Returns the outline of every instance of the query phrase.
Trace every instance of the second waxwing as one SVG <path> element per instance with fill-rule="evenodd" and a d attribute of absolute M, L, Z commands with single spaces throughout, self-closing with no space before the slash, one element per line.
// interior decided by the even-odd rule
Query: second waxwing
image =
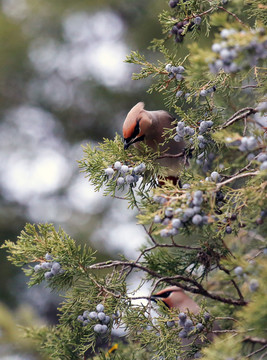
<path fill-rule="evenodd" d="M 199 313 L 200 309 L 197 303 L 192 299 L 180 288 L 176 286 L 172 286 L 166 288 L 151 296 L 151 299 L 154 301 L 160 300 L 169 308 L 178 308 L 180 312 L 186 312 L 189 310 L 190 313 L 197 314 Z M 182 344 L 185 345 L 190 345 L 194 339 L 183 339 Z M 212 332 L 207 334 L 208 341 L 213 341 L 214 334 Z M 220 328 L 216 321 L 213 324 L 213 330 L 219 330 Z M 198 340 L 197 343 L 201 344 L 202 342 Z"/>
<path fill-rule="evenodd" d="M 153 295 L 152 295 L 151 299 L 155 301 L 160 300 L 164 302 L 168 308 L 177 308 L 182 312 L 186 311 L 187 309 L 191 312 L 195 314 L 197 314 L 198 313 L 200 309 L 197 303 L 186 294 L 185 293 L 182 289 L 176 286 L 172 286 L 164 289 Z"/>
<path fill-rule="evenodd" d="M 150 111 L 144 110 L 144 102 L 139 102 L 131 109 L 127 115 L 123 125 L 124 148 L 126 149 L 131 145 L 138 147 L 140 142 L 142 141 L 154 150 L 164 154 L 169 153 L 167 154 L 174 155 L 179 154 L 183 152 L 185 148 L 185 141 L 177 142 L 173 139 L 169 141 L 165 144 L 161 145 L 164 141 L 164 130 L 176 127 L 172 123 L 175 119 L 167 112 L 163 110 Z M 166 177 L 177 179 L 183 162 L 183 157 L 165 157 L 156 161 L 166 168 Z"/>

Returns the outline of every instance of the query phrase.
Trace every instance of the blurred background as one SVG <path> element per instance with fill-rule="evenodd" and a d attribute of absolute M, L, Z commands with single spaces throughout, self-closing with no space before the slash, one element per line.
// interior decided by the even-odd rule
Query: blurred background
<path fill-rule="evenodd" d="M 0 106 L 1 110 L 0 125 L 0 228 L 1 244 L 7 239 L 15 241 L 26 223 L 54 223 L 56 227 L 60 226 L 79 243 L 86 243 L 99 250 L 98 260 L 117 258 L 121 253 L 132 258 L 145 237 L 142 228 L 135 225 L 135 213 L 127 208 L 127 203 L 103 197 L 101 193 L 96 193 L 79 170 L 77 161 L 83 157 L 81 145 L 89 142 L 96 145 L 104 137 L 113 138 L 117 131 L 120 135 L 123 121 L 130 108 L 142 99 L 149 109 L 158 109 L 163 107 L 160 97 L 146 95 L 148 81 L 137 82 L 131 81 L 131 73 L 138 70 L 133 66 L 123 62 L 132 49 L 145 54 L 152 38 L 161 36 L 161 28 L 158 19 L 159 11 L 168 8 L 168 2 L 160 0 L 7 0 L 0 0 Z M 23 273 L 7 262 L 3 249 L 0 253 L 0 359 L 40 359 L 31 342 L 19 338 L 19 330 L 16 325 L 36 325 L 56 322 L 56 307 L 61 299 L 46 288 L 40 286 L 28 290 Z"/>
<path fill-rule="evenodd" d="M 98 250 L 98 261 L 117 258 L 122 254 L 130 258 L 135 258 L 146 237 L 142 227 L 136 225 L 135 212 L 127 208 L 127 202 L 105 197 L 101 192 L 96 193 L 79 169 L 77 161 L 83 157 L 82 146 L 89 142 L 94 146 L 104 138 L 113 139 L 116 132 L 121 134 L 122 124 L 128 111 L 139 101 L 144 101 L 148 110 L 164 109 L 162 98 L 155 93 L 147 94 L 150 79 L 139 81 L 131 81 L 131 74 L 140 70 L 133 65 L 124 63 L 125 58 L 133 50 L 137 50 L 152 61 L 156 61 L 159 55 L 146 51 L 151 40 L 163 36 L 157 15 L 164 9 L 169 9 L 167 0 L 0 0 L 0 245 L 7 239 L 15 241 L 27 222 L 34 223 L 53 223 L 57 229 L 60 225 L 77 243 L 89 245 Z M 39 286 L 27 289 L 27 280 L 21 271 L 8 263 L 5 251 L 0 250 L 0 360 L 43 360 L 33 343 L 20 337 L 20 328 L 16 325 L 33 326 L 57 323 L 57 306 L 62 299 L 45 287 Z M 172 38 L 169 42 L 170 47 L 176 46 L 178 57 L 182 58 L 186 53 L 186 47 L 193 39 L 186 35 L 184 43 L 174 45 Z M 210 44 L 212 36 L 208 39 L 200 34 L 196 41 L 203 47 Z"/>

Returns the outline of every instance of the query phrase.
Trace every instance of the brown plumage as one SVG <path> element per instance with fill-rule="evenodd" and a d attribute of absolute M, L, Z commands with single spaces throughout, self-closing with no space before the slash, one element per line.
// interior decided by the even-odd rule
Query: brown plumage
<path fill-rule="evenodd" d="M 175 155 L 183 152 L 185 147 L 185 142 L 177 142 L 172 139 L 164 145 L 159 145 L 164 142 L 164 130 L 174 128 L 172 123 L 175 119 L 167 112 L 162 110 L 152 111 L 148 111 L 144 109 L 144 102 L 139 102 L 128 113 L 123 125 L 124 147 L 126 149 L 133 144 L 133 146 L 138 147 L 140 141 L 144 141 L 151 148 L 156 151 L 159 149 L 162 154 L 169 153 L 167 154 Z M 156 161 L 166 168 L 166 177 L 174 178 L 178 178 L 181 167 L 184 157 L 172 158 L 165 157 Z"/>

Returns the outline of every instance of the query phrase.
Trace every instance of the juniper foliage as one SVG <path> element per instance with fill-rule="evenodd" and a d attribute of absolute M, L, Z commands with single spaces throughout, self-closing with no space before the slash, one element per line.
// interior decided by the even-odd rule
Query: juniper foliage
<path fill-rule="evenodd" d="M 38 286 L 43 280 L 54 291 L 67 291 L 59 310 L 59 322 L 57 326 L 38 329 L 25 329 L 25 334 L 36 341 L 41 352 L 50 359 L 78 359 L 91 357 L 95 359 L 181 359 L 201 357 L 208 360 L 219 359 L 262 359 L 266 356 L 267 338 L 266 330 L 267 318 L 266 298 L 267 294 L 266 231 L 267 204 L 266 193 L 267 179 L 266 124 L 264 118 L 267 108 L 266 85 L 267 34 L 264 25 L 266 17 L 266 4 L 261 1 L 203 1 L 188 0 L 170 2 L 159 16 L 163 32 L 162 39 L 154 39 L 149 49 L 157 53 L 159 60 L 154 65 L 136 50 L 131 53 L 125 61 L 140 66 L 140 72 L 132 77 L 136 80 L 152 77 L 148 93 L 159 92 L 164 100 L 167 110 L 177 117 L 175 123 L 182 122 L 194 130 L 192 135 L 185 135 L 187 146 L 184 156 L 190 159 L 190 165 L 183 168 L 180 174 L 182 188 L 167 181 L 159 186 L 158 179 L 166 174 L 156 161 L 163 154 L 153 152 L 145 145 L 138 151 L 132 147 L 124 151 L 122 138 L 117 134 L 113 140 L 104 139 L 96 148 L 88 145 L 84 148 L 84 157 L 80 162 L 80 167 L 96 190 L 104 189 L 104 195 L 127 199 L 129 205 L 138 211 L 137 221 L 144 227 L 146 239 L 137 259 L 125 259 L 96 263 L 93 249 L 78 246 L 62 229 L 56 231 L 52 225 L 26 225 L 16 244 L 8 241 L 4 244 L 12 264 L 22 267 L 29 279 L 29 286 Z M 160 302 L 152 313 L 150 297 L 156 290 L 168 285 L 176 285 L 189 292 L 201 308 L 199 314 L 187 314 L 194 324 L 203 323 L 203 331 L 197 331 L 195 327 L 190 334 L 191 342 L 189 346 L 184 346 L 179 335 L 182 329 L 178 322 L 179 309 L 168 309 Z M 104 304 L 105 311 L 112 319 L 104 335 L 93 330 L 97 320 L 78 321 L 85 311 L 94 311 L 98 303 Z M 46 269 L 34 268 L 46 262 L 47 252 L 61 265 L 62 272 L 45 280 Z M 140 303 L 134 293 L 148 280 L 151 286 L 151 293 Z M 125 326 L 125 339 L 114 347 L 112 327 Z M 132 293 L 127 288 L 127 280 L 133 272 L 138 272 L 140 283 Z M 175 131 L 166 131 L 166 141 L 176 136 Z M 181 65 L 185 70 L 177 77 L 174 70 Z M 212 331 L 217 335 L 211 343 L 207 335 Z M 212 330 L 215 319 L 220 324 L 220 330 Z M 203 121 L 212 124 L 202 132 Z M 197 16 L 202 18 L 199 25 L 193 21 Z M 124 165 L 128 167 L 124 174 L 119 168 Z M 212 315 L 205 321 L 207 310 Z M 141 163 L 143 171 L 135 170 Z"/>

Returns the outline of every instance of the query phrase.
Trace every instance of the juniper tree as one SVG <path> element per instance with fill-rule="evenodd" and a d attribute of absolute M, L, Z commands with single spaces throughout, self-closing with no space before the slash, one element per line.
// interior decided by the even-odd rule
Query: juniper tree
<path fill-rule="evenodd" d="M 180 173 L 180 185 L 158 180 L 164 178 L 164 169 L 157 162 L 158 157 L 169 157 L 168 153 L 161 154 L 142 144 L 141 151 L 131 147 L 125 151 L 122 137 L 117 133 L 113 140 L 107 139 L 94 147 L 89 144 L 84 147 L 84 156 L 79 165 L 96 191 L 104 188 L 104 195 L 128 201 L 129 207 L 138 210 L 137 220 L 144 228 L 144 243 L 137 258 L 96 263 L 94 249 L 79 246 L 60 228 L 57 232 L 53 225 L 43 224 L 36 225 L 27 224 L 15 244 L 7 240 L 3 247 L 7 249 L 9 259 L 15 266 L 20 266 L 29 278 L 29 286 L 37 286 L 42 282 L 55 291 L 66 291 L 59 309 L 59 322 L 56 326 L 25 330 L 26 335 L 34 339 L 40 351 L 50 359 L 80 359 L 90 357 L 97 359 L 180 359 L 201 357 L 205 359 L 263 359 L 267 354 L 267 319 L 266 296 L 267 289 L 266 240 L 265 236 L 267 210 L 266 191 L 267 159 L 264 114 L 267 108 L 266 89 L 266 69 L 263 64 L 267 57 L 266 4 L 262 1 L 178 0 L 169 2 L 159 17 L 163 33 L 162 39 L 153 39 L 149 49 L 157 54 L 158 62 L 152 63 L 136 50 L 127 57 L 126 62 L 139 65 L 141 71 L 133 76 L 134 81 L 151 77 L 150 95 L 158 91 L 164 100 L 166 109 L 174 115 L 176 128 L 165 132 L 166 141 L 171 138 L 184 139 L 187 145 L 185 152 L 176 155 L 184 158 L 186 164 Z M 183 346 L 181 332 L 184 328 L 179 321 L 179 309 L 168 309 L 160 303 L 152 307 L 151 296 L 155 291 L 169 285 L 177 285 L 192 296 L 200 306 L 199 314 L 187 313 L 192 329 L 184 335 L 192 340 L 190 346 Z M 112 328 L 121 325 L 125 326 L 125 341 L 113 344 Z M 151 287 L 150 293 L 140 300 L 135 292 L 147 281 Z M 127 288 L 127 280 L 135 272 L 140 280 L 133 292 Z M 207 336 L 212 330 L 215 319 L 220 326 L 212 343 Z M 100 340 L 106 342 L 108 351 L 97 347 Z"/>

